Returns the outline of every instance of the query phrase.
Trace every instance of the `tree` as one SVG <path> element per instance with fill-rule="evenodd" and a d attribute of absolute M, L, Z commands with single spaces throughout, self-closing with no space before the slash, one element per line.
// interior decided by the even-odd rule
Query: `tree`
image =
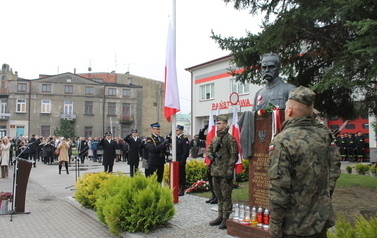
<path fill-rule="evenodd" d="M 75 135 L 74 123 L 73 123 L 69 120 L 65 119 L 61 119 L 61 125 L 60 129 L 55 129 L 54 131 L 54 135 L 56 136 L 60 136 L 65 138 L 69 138 L 73 140 L 75 140 L 77 137 L 76 133 Z"/>
<path fill-rule="evenodd" d="M 223 37 L 213 32 L 211 37 L 218 43 L 221 49 L 230 50 L 233 55 L 233 62 L 236 67 L 244 69 L 241 73 L 232 72 L 237 81 L 262 84 L 259 74 L 259 64 L 261 55 L 270 52 L 278 53 L 281 57 L 282 73 L 286 77 L 286 81 L 297 86 L 302 85 L 313 89 L 317 94 L 315 102 L 315 108 L 330 116 L 339 116 L 345 119 L 354 119 L 360 115 L 377 114 L 376 102 L 377 50 L 377 6 L 374 0 L 234 0 L 222 0 L 226 3 L 234 3 L 235 9 L 250 9 L 251 14 L 264 14 L 263 29 L 259 34 L 252 34 L 248 32 L 246 36 L 238 39 L 231 37 Z M 276 20 L 270 21 L 273 15 Z"/>

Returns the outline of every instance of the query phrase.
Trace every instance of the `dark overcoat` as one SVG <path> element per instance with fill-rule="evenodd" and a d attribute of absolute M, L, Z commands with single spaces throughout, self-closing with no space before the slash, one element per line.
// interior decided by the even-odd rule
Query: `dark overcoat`
<path fill-rule="evenodd" d="M 102 165 L 108 166 L 112 166 L 114 164 L 114 160 L 116 157 L 116 145 L 117 145 L 116 141 L 112 140 L 111 139 L 110 144 L 107 139 L 102 139 L 99 143 L 99 145 L 103 147 L 103 160 Z"/>
<path fill-rule="evenodd" d="M 129 144 L 128 159 L 128 164 L 131 165 L 139 165 L 139 160 L 141 156 L 141 149 L 142 141 L 138 136 L 136 140 L 131 136 L 127 136 L 127 137 L 123 139 Z"/>

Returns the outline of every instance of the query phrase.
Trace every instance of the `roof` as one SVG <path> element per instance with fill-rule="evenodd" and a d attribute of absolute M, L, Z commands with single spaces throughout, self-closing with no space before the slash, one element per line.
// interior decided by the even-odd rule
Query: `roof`
<path fill-rule="evenodd" d="M 194 69 L 195 69 L 206 66 L 217 63 L 223 61 L 233 58 L 233 55 L 231 54 L 226 56 L 225 56 L 209 61 L 193 66 L 185 69 L 185 70 L 190 72 Z"/>

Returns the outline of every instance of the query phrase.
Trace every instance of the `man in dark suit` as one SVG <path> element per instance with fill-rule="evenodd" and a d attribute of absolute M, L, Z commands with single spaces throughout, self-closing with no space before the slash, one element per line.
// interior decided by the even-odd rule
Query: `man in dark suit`
<path fill-rule="evenodd" d="M 183 134 L 184 126 L 180 125 L 177 125 L 176 130 L 177 137 L 176 138 L 176 160 L 179 161 L 179 178 L 180 176 L 179 183 L 179 196 L 183 196 L 186 184 L 186 171 L 185 169 L 187 157 L 189 156 L 189 152 L 190 146 L 188 138 Z"/>
<path fill-rule="evenodd" d="M 151 124 L 151 135 L 148 136 L 146 140 L 146 146 L 148 149 L 148 171 L 145 176 L 151 176 L 155 171 L 157 174 L 157 181 L 161 184 L 163 177 L 165 160 L 165 156 L 167 152 L 167 147 L 169 144 L 169 139 L 165 139 L 165 141 L 160 135 L 160 126 L 158 122 Z"/>
<path fill-rule="evenodd" d="M 105 134 L 105 138 L 100 141 L 99 144 L 99 145 L 103 147 L 103 158 L 102 163 L 104 166 L 104 172 L 109 172 L 110 174 L 113 170 L 114 161 L 116 157 L 116 141 L 112 140 L 112 135 L 110 132 L 106 132 Z"/>
<path fill-rule="evenodd" d="M 134 173 L 138 170 L 140 155 L 141 157 L 141 151 L 143 142 L 142 141 L 138 136 L 138 131 L 135 129 L 131 131 L 131 134 L 127 135 L 124 139 L 124 141 L 128 143 L 129 147 L 128 154 L 128 163 L 130 166 L 130 176 L 133 177 Z"/>

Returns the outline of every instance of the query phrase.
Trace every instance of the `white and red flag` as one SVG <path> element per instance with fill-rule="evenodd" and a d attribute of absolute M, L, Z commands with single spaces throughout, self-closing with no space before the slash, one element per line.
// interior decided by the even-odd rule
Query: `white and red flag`
<path fill-rule="evenodd" d="M 165 73 L 165 91 L 164 110 L 164 114 L 168 122 L 172 121 L 171 120 L 171 116 L 175 114 L 180 111 L 180 105 L 178 87 L 177 77 L 176 64 L 176 44 L 172 25 L 173 24 L 169 23 L 168 35 L 167 46 L 166 58 Z"/>
<path fill-rule="evenodd" d="M 233 135 L 235 139 L 238 147 L 238 160 L 235 165 L 235 170 L 237 175 L 243 171 L 242 158 L 242 150 L 240 144 L 240 131 L 238 123 L 238 116 L 237 107 L 234 107 L 233 110 L 232 130 L 232 137 Z"/>
<path fill-rule="evenodd" d="M 212 110 L 210 112 L 208 128 L 208 132 L 206 136 L 206 151 L 207 151 L 210 144 L 212 140 L 215 135 L 216 131 Z M 210 165 L 211 162 L 207 155 L 205 158 L 205 163 L 206 165 Z"/>

